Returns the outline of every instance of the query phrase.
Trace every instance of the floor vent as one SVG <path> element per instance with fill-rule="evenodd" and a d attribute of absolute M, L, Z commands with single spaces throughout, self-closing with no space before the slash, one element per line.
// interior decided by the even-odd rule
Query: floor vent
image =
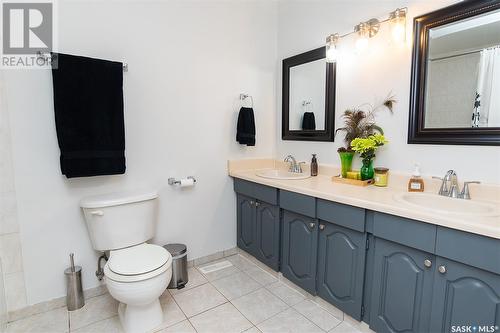
<path fill-rule="evenodd" d="M 199 269 L 203 274 L 207 274 L 233 266 L 232 263 L 226 260 L 211 264 L 205 266 L 199 267 Z"/>

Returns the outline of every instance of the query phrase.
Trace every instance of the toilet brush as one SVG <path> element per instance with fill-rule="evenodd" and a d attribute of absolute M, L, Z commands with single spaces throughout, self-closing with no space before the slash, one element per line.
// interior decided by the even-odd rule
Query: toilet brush
<path fill-rule="evenodd" d="M 83 292 L 81 274 L 82 269 L 81 266 L 74 266 L 74 253 L 70 253 L 70 260 L 71 266 L 63 271 L 66 277 L 67 289 L 67 295 L 66 299 L 68 311 L 73 311 L 79 309 L 84 306 L 85 302 Z"/>

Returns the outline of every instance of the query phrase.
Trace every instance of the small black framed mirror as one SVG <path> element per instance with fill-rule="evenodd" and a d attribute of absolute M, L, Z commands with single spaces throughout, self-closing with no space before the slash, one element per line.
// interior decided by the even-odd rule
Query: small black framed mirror
<path fill-rule="evenodd" d="M 334 141 L 335 97 L 335 86 L 336 64 L 326 62 L 326 47 L 321 47 L 283 60 L 282 111 L 282 140 L 320 141 Z"/>
<path fill-rule="evenodd" d="M 417 144 L 480 145 L 500 145 L 500 0 L 469 0 L 414 18 L 414 31 L 408 143 Z"/>

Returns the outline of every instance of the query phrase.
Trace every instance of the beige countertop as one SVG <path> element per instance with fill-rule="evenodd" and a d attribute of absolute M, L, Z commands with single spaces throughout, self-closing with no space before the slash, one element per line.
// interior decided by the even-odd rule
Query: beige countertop
<path fill-rule="evenodd" d="M 407 180 L 409 176 L 398 174 L 391 175 L 389 181 L 392 186 L 383 188 L 374 186 L 362 187 L 331 182 L 331 176 L 338 173 L 338 168 L 320 165 L 320 172 L 318 176 L 300 180 L 284 180 L 263 178 L 256 175 L 256 171 L 261 169 L 284 168 L 283 163 L 269 159 L 260 159 L 258 160 L 241 160 L 228 162 L 228 171 L 230 176 L 273 187 L 340 203 L 417 220 L 437 225 L 500 239 L 500 215 L 492 216 L 464 216 L 457 214 L 447 214 L 421 208 L 397 200 L 397 196 L 405 192 Z M 488 185 L 480 185 L 471 190 L 471 195 L 474 200 L 493 203 L 500 208 L 500 186 Z M 438 182 L 427 180 L 426 185 L 426 192 L 437 193 Z M 307 167 L 303 172 L 309 172 Z M 449 199 L 453 200 L 463 200 L 461 199 Z"/>

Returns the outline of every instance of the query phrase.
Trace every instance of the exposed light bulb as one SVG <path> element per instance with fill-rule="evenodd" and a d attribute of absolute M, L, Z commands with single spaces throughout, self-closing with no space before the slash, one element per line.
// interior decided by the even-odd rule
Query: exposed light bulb
<path fill-rule="evenodd" d="M 333 34 L 329 36 L 328 36 L 326 40 L 326 61 L 329 62 L 334 62 L 337 60 L 339 53 L 336 45 L 339 38 L 338 34 Z"/>
<path fill-rule="evenodd" d="M 339 52 L 335 45 L 326 50 L 326 56 L 327 62 L 333 62 L 337 61 L 339 54 Z"/>
<path fill-rule="evenodd" d="M 393 41 L 397 43 L 401 43 L 405 42 L 406 36 L 406 32 L 405 25 L 400 23 L 397 23 L 392 26 L 391 32 Z"/>
<path fill-rule="evenodd" d="M 355 43 L 356 47 L 357 50 L 362 51 L 367 49 L 369 42 L 367 37 L 363 36 L 359 36 Z"/>
<path fill-rule="evenodd" d="M 370 28 L 368 24 L 364 22 L 363 22 L 355 26 L 355 31 L 356 31 L 358 35 L 357 39 L 355 43 L 356 48 L 358 51 L 362 51 L 367 49 L 369 42 L 370 32 Z"/>
<path fill-rule="evenodd" d="M 401 44 L 405 43 L 406 39 L 406 18 L 407 8 L 399 8 L 394 11 L 390 13 L 390 18 L 389 16 L 390 24 L 391 34 L 392 39 L 395 43 L 399 43 Z"/>

